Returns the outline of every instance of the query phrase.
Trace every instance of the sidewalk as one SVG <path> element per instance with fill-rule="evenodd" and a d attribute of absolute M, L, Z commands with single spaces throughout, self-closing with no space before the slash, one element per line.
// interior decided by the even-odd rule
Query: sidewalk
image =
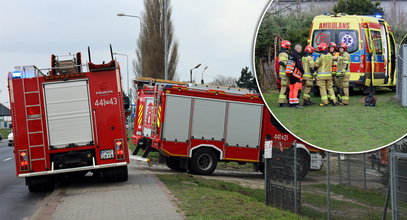
<path fill-rule="evenodd" d="M 183 216 L 177 212 L 176 207 L 170 202 L 171 198 L 165 187 L 155 176 L 144 171 L 136 168 L 138 162 L 132 160 L 129 166 L 129 180 L 123 183 L 111 182 L 112 183 L 90 181 L 78 182 L 59 187 L 47 198 L 43 201 L 39 209 L 30 219 L 53 219 L 58 220 L 63 219 L 67 220 L 74 219 L 85 219 L 90 220 L 109 219 L 163 219 L 174 220 L 183 219 Z"/>

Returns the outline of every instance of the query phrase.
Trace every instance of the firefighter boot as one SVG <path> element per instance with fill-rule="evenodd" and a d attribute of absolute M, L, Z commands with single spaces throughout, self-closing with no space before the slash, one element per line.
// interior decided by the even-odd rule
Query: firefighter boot
<path fill-rule="evenodd" d="M 291 106 L 287 103 L 279 103 L 279 106 L 282 107 L 289 107 Z"/>
<path fill-rule="evenodd" d="M 304 100 L 303 106 L 304 105 L 305 106 L 309 106 L 315 104 L 309 100 Z"/>

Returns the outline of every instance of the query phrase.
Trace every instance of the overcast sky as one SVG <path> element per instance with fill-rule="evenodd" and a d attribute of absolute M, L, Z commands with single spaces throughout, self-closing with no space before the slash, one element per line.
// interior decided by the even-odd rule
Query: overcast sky
<path fill-rule="evenodd" d="M 140 15 L 144 9 L 142 0 L 118 0 L 114 1 L 100 0 L 60 0 L 56 1 L 46 0 L 0 0 L 0 99 L 1 103 L 8 102 L 7 79 L 8 72 L 13 71 L 14 66 L 25 65 L 35 65 L 40 68 L 50 67 L 50 54 L 60 55 L 82 51 L 83 57 L 87 61 L 87 46 L 91 46 L 92 54 L 92 62 L 97 63 L 110 60 L 109 43 L 112 44 L 114 52 L 127 54 L 129 58 L 129 68 L 132 73 L 132 66 L 131 62 L 134 58 L 137 38 L 140 32 L 138 19 L 134 18 L 116 16 L 117 13 Z M 204 67 L 209 66 L 204 74 L 205 82 L 211 81 L 218 74 L 229 76 L 238 77 L 242 68 L 246 66 L 252 67 L 252 46 L 257 24 L 269 0 L 172 0 L 173 13 L 172 17 L 175 29 L 175 36 L 179 42 L 179 59 L 177 71 L 177 77 L 181 80 L 189 80 L 189 70 L 201 62 L 201 67 L 195 71 L 197 82 Z M 126 59 L 122 56 L 117 56 L 122 68 L 123 79 L 126 79 Z"/>

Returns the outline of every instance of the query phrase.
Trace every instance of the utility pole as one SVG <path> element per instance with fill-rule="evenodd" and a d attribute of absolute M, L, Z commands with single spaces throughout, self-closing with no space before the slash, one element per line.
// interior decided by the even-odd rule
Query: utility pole
<path fill-rule="evenodd" d="M 167 8 L 167 0 L 163 0 L 164 8 L 164 48 L 164 66 L 165 80 L 168 80 L 168 25 Z"/>

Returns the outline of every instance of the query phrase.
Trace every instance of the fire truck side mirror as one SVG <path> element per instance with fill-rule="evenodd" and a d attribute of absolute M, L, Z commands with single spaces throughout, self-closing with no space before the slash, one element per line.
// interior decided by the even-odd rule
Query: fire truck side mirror
<path fill-rule="evenodd" d="M 124 95 L 123 97 L 124 103 L 124 108 L 125 110 L 129 110 L 130 108 L 130 100 L 128 96 Z"/>

